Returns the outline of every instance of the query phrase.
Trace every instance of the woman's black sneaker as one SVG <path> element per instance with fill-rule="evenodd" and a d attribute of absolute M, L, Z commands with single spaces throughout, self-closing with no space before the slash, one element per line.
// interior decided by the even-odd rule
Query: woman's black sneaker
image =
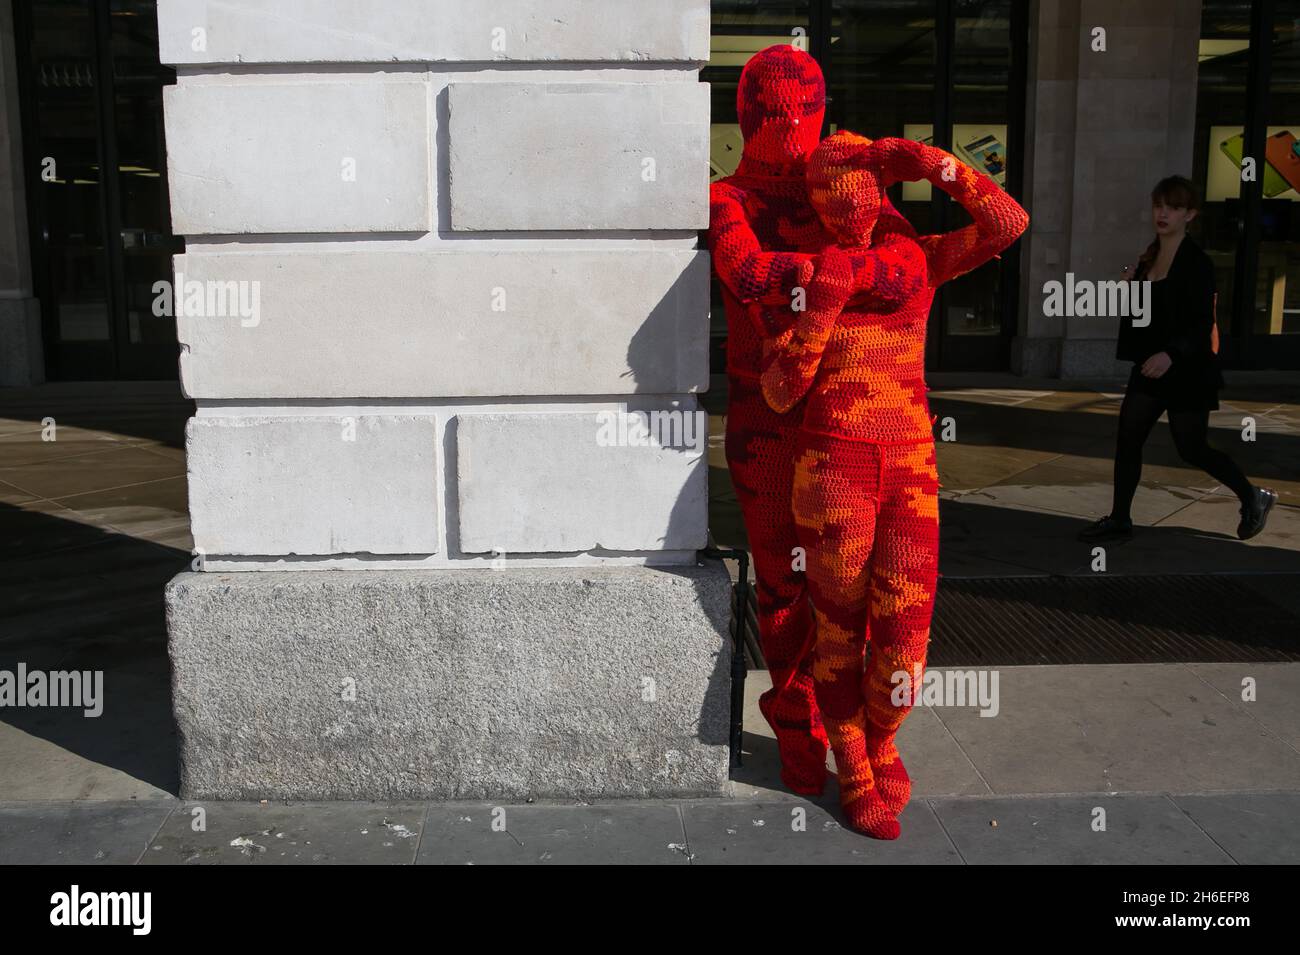
<path fill-rule="evenodd" d="M 1277 492 L 1264 488 L 1254 488 L 1254 501 L 1249 505 L 1241 505 L 1241 519 L 1237 531 L 1237 536 L 1243 540 L 1250 539 L 1260 533 L 1264 528 L 1269 514 L 1278 497 Z"/>
<path fill-rule="evenodd" d="M 1131 519 L 1117 519 L 1108 515 L 1089 525 L 1079 533 L 1078 539 L 1087 542 L 1096 542 L 1110 540 L 1131 538 L 1133 533 L 1133 524 Z"/>

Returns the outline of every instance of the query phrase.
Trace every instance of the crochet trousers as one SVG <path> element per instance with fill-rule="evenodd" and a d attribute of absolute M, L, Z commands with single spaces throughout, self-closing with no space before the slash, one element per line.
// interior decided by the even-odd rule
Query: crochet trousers
<path fill-rule="evenodd" d="M 816 710 L 811 669 L 812 620 L 805 576 L 795 554 L 799 545 L 791 508 L 794 461 L 799 439 L 800 411 L 780 415 L 768 408 L 757 379 L 731 377 L 725 441 L 727 461 L 753 555 L 761 646 L 773 683 L 763 707 L 775 716 L 777 735 L 806 736 L 815 761 L 816 738 L 820 736 L 824 761 L 824 736 Z"/>
<path fill-rule="evenodd" d="M 888 746 L 913 706 L 911 689 L 920 694 L 938 574 L 938 481 L 933 438 L 909 444 L 875 444 L 800 430 L 796 452 L 792 505 L 798 541 L 807 553 L 807 577 L 816 630 L 812 658 L 815 698 L 837 762 L 842 798 L 848 803 L 873 783 L 865 754 Z"/>

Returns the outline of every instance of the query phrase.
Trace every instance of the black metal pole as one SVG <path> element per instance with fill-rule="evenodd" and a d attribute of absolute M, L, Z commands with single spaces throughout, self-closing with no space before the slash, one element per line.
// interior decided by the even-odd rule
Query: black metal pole
<path fill-rule="evenodd" d="M 749 594 L 748 570 L 749 556 L 747 550 L 708 548 L 700 552 L 703 556 L 718 559 L 730 559 L 738 561 L 738 579 L 734 589 L 735 601 L 731 628 L 732 654 L 730 670 L 731 684 L 729 738 L 730 764 L 733 768 L 743 765 L 742 751 L 743 731 L 744 689 L 747 672 L 744 636 Z"/>

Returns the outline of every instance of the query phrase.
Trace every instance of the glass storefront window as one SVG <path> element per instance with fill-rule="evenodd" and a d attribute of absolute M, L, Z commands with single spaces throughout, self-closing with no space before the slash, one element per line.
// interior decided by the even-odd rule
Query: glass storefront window
<path fill-rule="evenodd" d="M 1205 190 L 1198 237 L 1215 262 L 1219 292 L 1217 311 L 1221 346 L 1228 367 L 1286 367 L 1295 361 L 1300 330 L 1300 0 L 1273 0 L 1270 20 L 1265 20 L 1258 7 L 1226 0 L 1205 0 L 1202 7 L 1196 130 L 1193 156 L 1194 180 Z M 1242 163 L 1253 158 L 1256 180 L 1244 184 Z M 1247 155 L 1256 129 L 1263 144 L 1262 156 Z M 1260 90 L 1253 104 L 1252 89 Z"/>
<path fill-rule="evenodd" d="M 1012 85 L 1012 0 L 903 0 L 885 5 L 871 0 L 833 0 L 829 61 L 830 117 L 832 128 L 849 128 L 869 136 L 897 136 L 937 143 L 1007 188 L 1012 163 L 1010 125 L 1013 109 L 1024 107 Z M 1003 368 L 1006 361 L 1006 332 L 1013 322 L 1014 302 L 1004 295 L 1003 264 L 998 260 L 943 286 L 935 300 L 928 345 L 928 365 L 933 368 Z M 906 183 L 894 188 L 891 199 L 921 233 L 951 231 L 971 221 L 962 209 L 927 183 Z M 935 137 L 935 120 L 946 113 L 947 127 Z"/>
<path fill-rule="evenodd" d="M 45 197 L 46 256 L 51 279 L 59 291 L 55 324 L 60 342 L 109 341 L 111 334 L 108 269 L 104 251 L 104 223 L 100 212 L 102 187 L 93 62 L 94 27 L 89 4 L 75 0 L 34 4 L 32 10 L 31 63 L 41 181 Z"/>
<path fill-rule="evenodd" d="M 1193 159 L 1193 181 L 1202 187 L 1203 203 L 1195 236 L 1215 263 L 1218 291 L 1217 313 L 1221 343 L 1231 334 L 1231 317 L 1233 309 L 1233 277 L 1242 228 L 1241 183 L 1239 168 L 1242 152 L 1247 80 L 1251 52 L 1249 10 L 1243 12 L 1240 4 L 1213 0 L 1205 0 L 1202 10 L 1201 38 L 1199 48 L 1197 115 Z"/>
<path fill-rule="evenodd" d="M 833 72 L 828 84 L 831 100 L 828 111 L 832 129 L 846 128 L 873 138 L 893 136 L 932 140 L 936 75 L 935 0 L 907 0 L 885 7 L 870 0 L 837 0 L 833 3 L 831 49 Z M 928 184 L 910 184 L 894 188 L 891 199 L 920 233 L 932 231 L 931 207 Z"/>
<path fill-rule="evenodd" d="M 1261 209 L 1255 299 L 1250 331 L 1256 335 L 1294 335 L 1300 333 L 1300 0 L 1275 0 L 1266 116 L 1267 121 L 1264 162 L 1264 197 Z"/>
<path fill-rule="evenodd" d="M 47 373 L 53 379 L 172 378 L 176 372 L 175 323 L 170 317 L 153 315 L 154 283 L 171 277 L 171 256 L 184 246 L 170 231 L 161 88 L 174 81 L 174 72 L 159 63 L 156 0 L 17 0 L 15 8 L 25 149 L 29 166 L 42 170 L 27 182 L 34 283 L 42 305 Z"/>
<path fill-rule="evenodd" d="M 1010 155 L 1010 87 L 1012 67 L 1011 36 L 1011 0 L 958 0 L 953 45 L 953 79 L 951 151 L 960 159 L 990 176 L 1006 190 L 1010 164 L 1021 159 Z M 951 336 L 1001 336 L 1004 310 L 1008 306 L 1002 295 L 1002 268 L 997 260 L 957 279 L 944 288 L 943 317 L 945 334 Z M 952 203 L 946 229 L 954 228 L 970 219 Z"/>

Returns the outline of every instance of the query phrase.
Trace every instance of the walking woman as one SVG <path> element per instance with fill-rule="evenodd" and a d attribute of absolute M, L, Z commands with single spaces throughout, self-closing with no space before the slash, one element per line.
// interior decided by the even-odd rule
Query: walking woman
<path fill-rule="evenodd" d="M 1156 421 L 1166 411 L 1176 448 L 1184 461 L 1205 471 L 1236 494 L 1242 504 L 1237 536 L 1245 541 L 1261 532 L 1278 495 L 1274 491 L 1253 486 L 1231 457 L 1207 444 L 1209 412 L 1219 408 L 1218 391 L 1224 385 L 1218 363 L 1215 321 L 1215 282 L 1213 265 L 1208 255 L 1185 233 L 1188 225 L 1197 215 L 1200 200 L 1195 186 L 1185 177 L 1173 176 L 1161 180 L 1152 191 L 1152 217 L 1157 236 L 1139 259 L 1135 279 L 1150 282 L 1149 325 L 1135 328 L 1131 319 L 1124 319 L 1118 338 L 1117 358 L 1134 362 L 1119 415 L 1111 513 L 1085 528 L 1078 537 L 1088 542 L 1130 538 L 1133 530 L 1130 507 L 1141 476 L 1143 447 Z"/>

